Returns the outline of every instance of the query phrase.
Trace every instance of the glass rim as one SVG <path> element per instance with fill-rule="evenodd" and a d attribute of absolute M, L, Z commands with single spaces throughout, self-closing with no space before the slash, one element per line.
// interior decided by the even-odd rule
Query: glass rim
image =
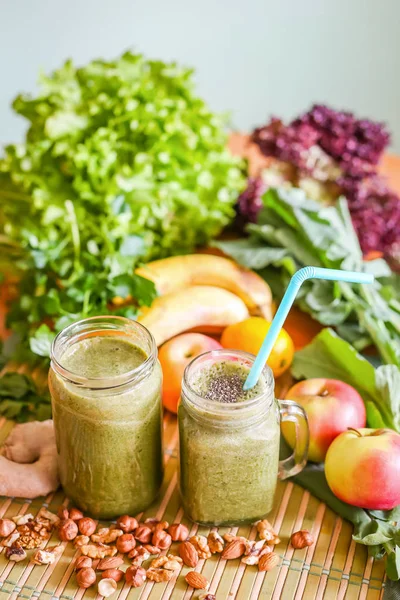
<path fill-rule="evenodd" d="M 147 376 L 154 364 L 157 357 L 157 347 L 154 336 L 146 327 L 137 321 L 117 315 L 102 315 L 85 318 L 72 323 L 60 331 L 53 340 L 50 353 L 51 367 L 55 372 L 69 382 L 90 389 L 108 389 L 119 388 L 127 384 L 140 381 Z M 115 332 L 116 335 L 124 335 L 129 339 L 129 332 L 122 331 L 124 326 L 142 333 L 149 344 L 149 348 L 144 349 L 149 356 L 140 365 L 119 375 L 104 377 L 86 377 L 64 367 L 59 353 L 63 338 L 66 342 L 75 343 L 88 337 L 94 337 L 102 331 Z M 88 328 L 84 329 L 87 324 Z"/>
<path fill-rule="evenodd" d="M 224 348 L 204 352 L 192 359 L 190 363 L 185 368 L 182 380 L 182 392 L 185 396 L 196 409 L 204 410 L 217 416 L 231 416 L 236 413 L 240 413 L 242 415 L 247 412 L 251 412 L 259 405 L 263 403 L 266 399 L 269 400 L 268 409 L 272 403 L 274 398 L 274 379 L 272 369 L 267 365 L 264 366 L 262 373 L 266 384 L 266 388 L 252 398 L 243 402 L 226 403 L 213 400 L 206 399 L 195 391 L 191 385 L 190 379 L 191 371 L 196 364 L 208 356 L 212 359 L 218 357 L 234 357 L 245 360 L 251 366 L 255 360 L 256 356 L 248 352 Z"/>

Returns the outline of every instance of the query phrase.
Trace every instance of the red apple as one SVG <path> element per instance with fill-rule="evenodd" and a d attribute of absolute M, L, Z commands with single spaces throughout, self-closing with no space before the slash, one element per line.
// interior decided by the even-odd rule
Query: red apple
<path fill-rule="evenodd" d="M 350 430 L 339 435 L 332 443 L 327 453 L 325 464 L 325 473 L 328 484 L 334 494 L 341 500 L 352 505 L 372 510 L 389 510 L 400 504 L 400 435 L 391 429 L 371 429 L 361 428 L 356 430 Z"/>
<path fill-rule="evenodd" d="M 221 344 L 211 337 L 198 333 L 186 333 L 173 338 L 165 343 L 159 350 L 159 359 L 162 367 L 163 375 L 163 383 L 162 396 L 164 406 L 172 412 L 176 413 L 181 391 L 181 384 L 183 373 L 187 364 L 195 357 L 205 352 L 222 348 Z"/>
<path fill-rule="evenodd" d="M 330 445 L 337 436 L 349 427 L 357 428 L 366 426 L 366 410 L 362 399 L 358 392 L 351 386 L 341 381 L 332 379 L 319 379 L 315 378 L 299 382 L 292 387 L 287 394 L 285 398 L 295 401 L 303 407 L 307 414 L 310 431 L 309 460 L 316 462 L 323 461 Z M 282 428 L 283 434 L 290 446 L 294 448 L 295 436 L 294 427 L 289 423 L 285 423 Z"/>

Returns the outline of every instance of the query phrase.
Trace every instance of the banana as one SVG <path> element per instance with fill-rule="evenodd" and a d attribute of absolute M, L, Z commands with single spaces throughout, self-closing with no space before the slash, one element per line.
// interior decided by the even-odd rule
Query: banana
<path fill-rule="evenodd" d="M 137 269 L 136 273 L 154 282 L 160 295 L 168 294 L 190 286 L 215 286 L 230 291 L 241 299 L 247 307 L 251 315 L 264 317 L 268 320 L 272 320 L 272 294 L 269 286 L 261 277 L 252 271 L 240 266 L 230 259 L 219 256 L 207 254 L 191 254 L 193 255 L 176 256 L 151 262 Z"/>
<path fill-rule="evenodd" d="M 200 327 L 204 331 L 217 332 L 229 325 L 246 319 L 249 315 L 246 305 L 239 297 L 224 289 L 216 287 L 205 286 L 192 286 L 156 298 L 151 307 L 145 310 L 138 320 L 152 332 L 158 346 L 173 337 L 185 331 Z"/>

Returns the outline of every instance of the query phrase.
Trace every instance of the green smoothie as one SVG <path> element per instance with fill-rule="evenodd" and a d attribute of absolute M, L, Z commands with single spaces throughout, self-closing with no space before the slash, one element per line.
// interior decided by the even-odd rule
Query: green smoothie
<path fill-rule="evenodd" d="M 194 376 L 190 383 L 191 390 L 206 401 L 202 408 L 197 401 L 195 405 L 183 394 L 179 409 L 180 459 L 180 488 L 186 514 L 195 522 L 210 525 L 228 525 L 254 521 L 268 514 L 272 507 L 278 472 L 280 430 L 278 408 L 275 400 L 269 401 L 270 394 L 263 379 L 251 391 L 243 392 L 242 387 L 249 371 L 248 367 L 237 362 L 220 361 L 205 367 Z M 231 407 L 226 415 L 217 410 L 220 403 L 227 404 Z M 248 407 L 241 419 L 240 410 L 235 419 L 230 413 L 238 408 L 246 408 L 247 403 Z M 250 401 L 264 394 L 265 400 L 256 405 Z"/>
<path fill-rule="evenodd" d="M 162 421 L 160 393 L 162 375 L 159 363 L 155 361 L 151 371 L 139 380 L 134 379 L 122 386 L 112 386 L 112 378 L 128 373 L 143 364 L 147 357 L 146 352 L 130 341 L 128 336 L 108 335 L 95 335 L 76 342 L 68 347 L 58 360 L 63 369 L 92 381 L 96 378 L 109 379 L 110 385 L 105 388 L 80 386 L 50 369 L 49 378 L 59 460 L 60 480 L 65 492 L 72 502 L 95 517 L 108 518 L 123 514 L 136 514 L 150 505 L 157 495 L 162 481 L 163 472 L 162 459 Z"/>

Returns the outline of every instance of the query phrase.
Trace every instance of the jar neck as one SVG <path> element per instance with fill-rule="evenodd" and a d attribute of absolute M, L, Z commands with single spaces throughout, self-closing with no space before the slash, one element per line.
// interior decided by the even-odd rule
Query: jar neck
<path fill-rule="evenodd" d="M 197 357 L 185 368 L 182 384 L 182 403 L 191 416 L 197 420 L 217 428 L 224 428 L 231 427 L 235 428 L 246 427 L 263 419 L 269 413 L 274 401 L 274 380 L 272 372 L 268 366 L 264 367 L 261 377 L 261 391 L 251 399 L 237 402 L 221 402 L 217 400 L 211 400 L 201 395 L 194 389 L 193 382 L 199 372 L 210 367 L 217 362 L 233 362 L 248 369 L 252 366 L 255 356 L 245 352 L 229 350 L 217 350 L 215 351 L 207 352 Z"/>
<path fill-rule="evenodd" d="M 73 323 L 61 331 L 54 340 L 51 349 L 51 367 L 55 373 L 69 383 L 92 390 L 107 390 L 112 389 L 117 392 L 122 391 L 131 386 L 139 383 L 150 375 L 157 359 L 157 347 L 153 336 L 144 326 L 137 322 L 120 316 L 96 316 Z M 147 357 L 138 367 L 116 376 L 98 377 L 86 377 L 67 369 L 63 362 L 63 356 L 70 347 L 83 340 L 92 337 L 101 337 L 108 336 L 119 337 L 139 347 L 146 353 Z"/>

